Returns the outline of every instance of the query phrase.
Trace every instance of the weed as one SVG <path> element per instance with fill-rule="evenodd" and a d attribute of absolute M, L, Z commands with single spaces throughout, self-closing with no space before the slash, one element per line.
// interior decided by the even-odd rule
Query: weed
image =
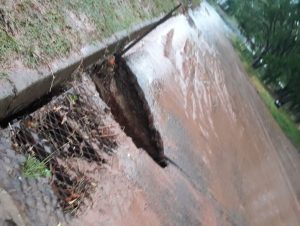
<path fill-rule="evenodd" d="M 75 46 L 82 44 L 89 44 L 96 41 L 100 41 L 118 31 L 123 30 L 145 19 L 157 16 L 170 10 L 177 4 L 177 0 L 168 0 L 164 1 L 158 0 L 145 0 L 141 2 L 140 0 L 87 0 L 83 1 L 77 0 L 46 0 L 44 1 L 30 0 L 17 1 L 11 9 L 6 5 L 1 6 L 1 14 L 4 18 L 5 24 L 9 25 L 9 32 L 0 27 L 0 63 L 3 65 L 15 56 L 19 57 L 23 61 L 25 65 L 32 68 L 41 64 L 45 64 L 54 59 L 67 56 Z M 96 28 L 83 38 L 79 34 L 87 31 L 82 27 L 80 31 L 67 23 L 66 16 L 69 11 L 73 13 L 78 19 L 83 18 L 88 19 L 83 23 L 90 23 Z"/>
<path fill-rule="evenodd" d="M 23 166 L 23 173 L 25 177 L 30 178 L 46 177 L 50 177 L 51 175 L 51 173 L 49 169 L 48 170 L 45 162 L 42 162 L 37 159 L 37 158 L 31 155 L 28 155 L 26 160 Z"/>
<path fill-rule="evenodd" d="M 68 99 L 71 105 L 75 105 L 79 100 L 79 95 L 75 94 L 70 94 L 69 96 L 68 94 Z"/>

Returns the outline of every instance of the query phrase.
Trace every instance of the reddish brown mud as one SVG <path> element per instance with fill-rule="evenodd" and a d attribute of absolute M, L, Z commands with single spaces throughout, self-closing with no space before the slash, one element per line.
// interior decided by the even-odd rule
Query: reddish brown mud
<path fill-rule="evenodd" d="M 299 205 L 297 194 L 299 194 L 299 180 L 296 175 L 300 172 L 300 157 L 295 149 L 282 133 L 261 102 L 257 94 L 248 82 L 246 74 L 238 58 L 227 37 L 229 34 L 226 26 L 217 14 L 207 3 L 203 3 L 200 10 L 189 13 L 190 17 L 178 16 L 160 27 L 141 43 L 128 53 L 127 60 L 133 72 L 135 73 L 153 111 L 155 120 L 165 142 L 165 154 L 177 164 L 180 169 L 171 167 L 167 173 L 177 176 L 162 180 L 163 186 L 172 187 L 172 182 L 177 184 L 172 206 L 190 214 L 187 219 L 189 223 L 208 225 L 300 225 Z M 183 194 L 179 187 L 183 188 L 181 180 L 185 180 L 187 184 Z M 198 209 L 197 215 L 188 209 L 194 205 L 193 211 Z M 183 222 L 177 221 L 177 225 L 183 225 Z M 180 204 L 180 208 L 176 206 L 176 200 Z M 169 196 L 165 199 L 172 203 Z M 186 201 L 189 205 L 185 206 Z"/>

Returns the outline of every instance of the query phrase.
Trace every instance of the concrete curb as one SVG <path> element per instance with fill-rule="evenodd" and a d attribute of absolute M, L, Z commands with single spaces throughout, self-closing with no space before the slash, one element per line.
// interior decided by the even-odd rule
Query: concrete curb
<path fill-rule="evenodd" d="M 17 69 L 11 73 L 5 78 L 0 80 L 0 121 L 12 115 L 17 113 L 29 105 L 49 92 L 52 86 L 54 88 L 62 84 L 69 79 L 74 71 L 80 66 L 84 68 L 96 62 L 108 54 L 111 54 L 115 52 L 134 39 L 143 32 L 160 19 L 161 18 L 156 18 L 141 23 L 130 28 L 114 34 L 109 38 L 101 42 L 85 46 L 78 52 L 73 52 L 68 58 L 57 60 L 46 66 L 41 67 L 36 70 L 32 70 L 27 68 L 21 68 Z"/>

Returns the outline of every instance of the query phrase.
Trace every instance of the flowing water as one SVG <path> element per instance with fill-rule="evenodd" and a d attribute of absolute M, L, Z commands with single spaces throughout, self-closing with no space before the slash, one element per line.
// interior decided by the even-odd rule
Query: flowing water
<path fill-rule="evenodd" d="M 300 225 L 300 217 L 298 197 L 299 183 L 296 176 L 300 171 L 300 160 L 297 152 L 282 133 L 262 104 L 256 92 L 251 86 L 241 63 L 229 40 L 230 31 L 214 9 L 208 4 L 204 2 L 199 10 L 189 12 L 189 16 L 180 15 L 163 24 L 127 53 L 126 59 L 144 92 L 154 115 L 156 125 L 160 132 L 164 141 L 165 155 L 177 164 L 170 164 L 163 174 L 159 169 L 153 169 L 145 163 L 136 166 L 138 173 L 129 170 L 130 175 L 139 180 L 143 190 L 147 191 L 149 198 L 163 225 Z M 140 179 L 148 169 L 148 177 Z"/>

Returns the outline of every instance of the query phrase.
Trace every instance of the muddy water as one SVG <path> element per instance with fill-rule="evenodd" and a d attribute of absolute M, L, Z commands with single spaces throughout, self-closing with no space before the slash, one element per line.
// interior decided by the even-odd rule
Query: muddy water
<path fill-rule="evenodd" d="M 257 94 L 248 82 L 245 72 L 227 37 L 229 32 L 224 23 L 213 9 L 207 3 L 203 3 L 200 9 L 189 13 L 189 17 L 177 16 L 158 28 L 127 54 L 126 58 L 129 65 L 138 78 L 139 82 L 145 93 L 164 141 L 165 154 L 178 165 L 170 164 L 166 170 L 161 169 L 143 153 L 138 154 L 139 161 L 135 155 L 122 156 L 126 175 L 135 181 L 144 193 L 142 198 L 148 200 L 148 204 L 163 225 L 300 225 L 299 203 L 296 195 L 299 190 L 299 181 L 296 176 L 300 172 L 299 157 L 294 148 L 284 136 L 262 104 Z M 135 206 L 142 201 L 136 199 Z"/>

